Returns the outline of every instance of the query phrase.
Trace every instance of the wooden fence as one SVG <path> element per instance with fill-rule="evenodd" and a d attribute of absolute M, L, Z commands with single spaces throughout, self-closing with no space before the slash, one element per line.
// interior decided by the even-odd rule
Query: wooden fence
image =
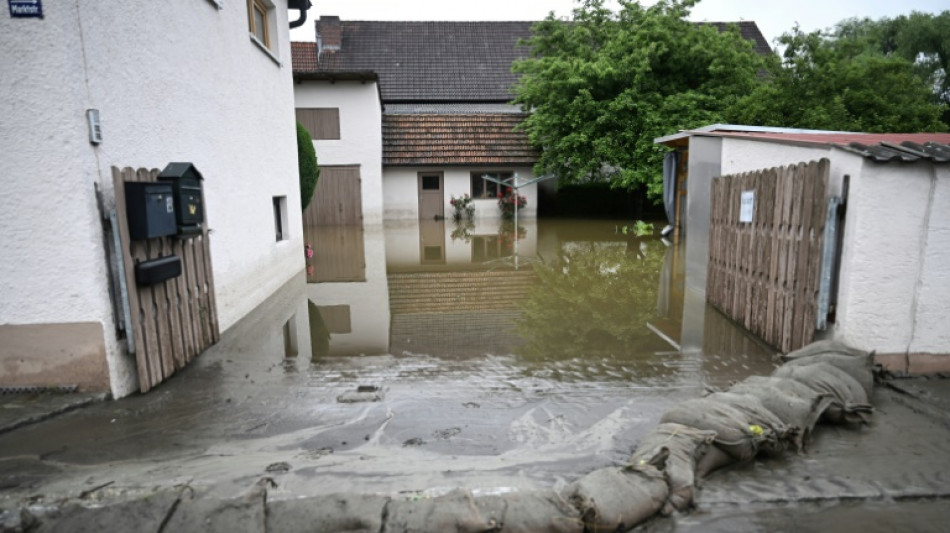
<path fill-rule="evenodd" d="M 824 229 L 826 221 L 829 161 L 820 161 L 715 178 L 712 185 L 707 298 L 716 308 L 782 352 L 787 353 L 811 342 L 814 338 Z M 747 200 L 752 197 L 751 222 L 741 222 L 743 192 Z"/>
<path fill-rule="evenodd" d="M 112 167 L 117 219 L 125 278 L 128 282 L 128 301 L 131 312 L 131 332 L 134 342 L 140 388 L 141 392 L 146 392 L 186 365 L 204 350 L 218 341 L 220 336 L 216 308 L 212 269 L 207 226 L 203 226 L 201 234 L 188 238 L 165 237 L 134 241 L 130 239 L 125 200 L 125 181 L 154 182 L 160 172 L 156 169 L 150 170 Z M 182 261 L 182 275 L 151 286 L 135 285 L 135 263 L 173 254 L 177 255 Z"/>

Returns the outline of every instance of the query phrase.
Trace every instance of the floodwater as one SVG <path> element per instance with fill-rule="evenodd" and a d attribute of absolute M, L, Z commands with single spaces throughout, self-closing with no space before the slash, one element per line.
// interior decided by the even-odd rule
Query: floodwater
<path fill-rule="evenodd" d="M 411 491 L 438 493 L 459 485 L 483 492 L 558 486 L 596 468 L 624 462 L 637 443 L 671 404 L 753 374 L 769 374 L 774 367 L 772 353 L 713 310 L 684 296 L 682 250 L 653 235 L 638 237 L 623 231 L 623 222 L 568 220 L 522 221 L 518 229 L 495 220 L 459 226 L 449 222 L 403 222 L 364 228 L 306 228 L 305 239 L 315 249 L 306 270 L 235 327 L 189 368 L 148 394 L 94 406 L 0 436 L 0 453 L 8 474 L 5 488 L 23 494 L 64 492 L 109 481 L 117 487 L 185 483 L 238 493 L 264 474 L 278 480 L 271 497 L 350 491 L 384 493 Z"/>

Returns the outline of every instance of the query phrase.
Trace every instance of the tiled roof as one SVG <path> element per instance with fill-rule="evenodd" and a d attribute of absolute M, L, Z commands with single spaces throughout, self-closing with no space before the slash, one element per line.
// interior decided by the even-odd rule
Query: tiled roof
<path fill-rule="evenodd" d="M 744 39 L 752 41 L 756 52 L 762 55 L 767 55 L 773 53 L 772 49 L 754 21 L 741 21 L 739 22 L 708 22 L 703 24 L 709 24 L 715 26 L 720 32 L 725 31 L 729 24 L 734 24 L 738 25 L 741 35 Z"/>
<path fill-rule="evenodd" d="M 292 67 L 295 72 L 311 72 L 317 70 L 317 66 L 316 47 L 314 42 L 291 42 L 291 49 Z"/>
<path fill-rule="evenodd" d="M 383 101 L 509 101 L 513 96 L 509 90 L 518 78 L 511 72 L 511 65 L 517 59 L 527 55 L 527 47 L 517 47 L 518 40 L 530 36 L 531 22 L 458 22 L 342 21 L 342 45 L 339 51 L 323 50 L 319 68 L 333 70 L 372 70 L 380 76 Z M 295 71 L 314 68 L 311 58 L 316 59 L 316 43 L 309 43 L 312 52 L 298 51 L 293 57 Z M 302 63 L 298 65 L 297 56 L 302 56 Z"/>
<path fill-rule="evenodd" d="M 423 102 L 421 103 L 390 103 L 385 106 L 385 113 L 390 114 L 479 114 L 486 113 L 523 114 L 521 107 L 505 103 L 433 103 Z"/>
<path fill-rule="evenodd" d="M 881 163 L 892 162 L 915 162 L 919 160 L 927 160 L 934 163 L 950 163 L 950 145 L 931 142 L 926 142 L 922 144 L 918 144 L 911 141 L 905 141 L 897 145 L 886 142 L 871 146 L 864 145 L 860 143 L 850 143 L 845 149 Z"/>
<path fill-rule="evenodd" d="M 517 45 L 519 39 L 531 37 L 532 21 L 458 22 L 435 21 L 415 22 L 393 21 L 340 21 L 335 17 L 324 17 L 316 23 L 319 29 L 323 21 L 335 29 L 326 32 L 329 38 L 337 38 L 336 23 L 342 32 L 342 42 L 339 50 L 322 47 L 318 63 L 318 43 L 292 42 L 292 61 L 295 74 L 319 71 L 343 72 L 350 71 L 375 72 L 379 77 L 383 102 L 507 102 L 514 96 L 510 91 L 518 78 L 510 70 L 514 61 L 527 55 L 528 47 Z M 743 37 L 754 40 L 759 53 L 771 53 L 771 49 L 753 21 L 737 22 Z M 708 23 L 722 29 L 728 23 Z"/>
<path fill-rule="evenodd" d="M 400 114 L 383 116 L 383 165 L 503 165 L 534 165 L 539 155 L 530 145 L 525 133 L 514 129 L 523 119 L 524 115 L 504 113 L 487 114 Z"/>

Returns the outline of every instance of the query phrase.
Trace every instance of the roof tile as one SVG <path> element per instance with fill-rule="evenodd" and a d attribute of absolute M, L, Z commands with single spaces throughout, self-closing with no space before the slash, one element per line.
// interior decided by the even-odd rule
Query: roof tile
<path fill-rule="evenodd" d="M 383 164 L 389 166 L 443 164 L 457 165 L 468 164 L 533 165 L 537 160 L 539 154 L 530 146 L 525 132 L 514 130 L 523 119 L 524 115 L 508 113 L 443 115 L 433 114 L 387 114 L 383 116 Z"/>

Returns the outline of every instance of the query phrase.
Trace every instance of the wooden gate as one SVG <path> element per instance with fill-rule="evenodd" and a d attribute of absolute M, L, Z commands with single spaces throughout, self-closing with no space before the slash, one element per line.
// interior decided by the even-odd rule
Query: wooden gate
<path fill-rule="evenodd" d="M 829 164 L 827 158 L 820 161 L 720 177 L 713 180 L 710 210 L 709 262 L 706 293 L 708 301 L 738 323 L 784 353 L 800 348 L 813 340 L 818 309 L 818 292 L 826 211 Z M 743 199 L 751 212 L 751 221 L 747 222 L 750 212 L 743 212 Z"/>
<path fill-rule="evenodd" d="M 361 188 L 360 166 L 326 166 L 320 168 L 320 176 L 311 202 L 303 214 L 303 227 L 314 226 L 343 225 L 362 225 Z"/>
<path fill-rule="evenodd" d="M 144 393 L 183 367 L 220 339 L 207 226 L 203 225 L 201 234 L 188 238 L 164 237 L 145 240 L 130 240 L 125 201 L 125 181 L 154 182 L 160 172 L 156 169 L 150 170 L 112 167 L 116 209 L 116 224 L 121 244 L 123 269 L 128 285 L 128 302 L 130 311 L 132 343 L 136 358 L 140 389 Z M 153 285 L 135 285 L 135 263 L 173 254 L 177 255 L 182 261 L 182 275 Z"/>

